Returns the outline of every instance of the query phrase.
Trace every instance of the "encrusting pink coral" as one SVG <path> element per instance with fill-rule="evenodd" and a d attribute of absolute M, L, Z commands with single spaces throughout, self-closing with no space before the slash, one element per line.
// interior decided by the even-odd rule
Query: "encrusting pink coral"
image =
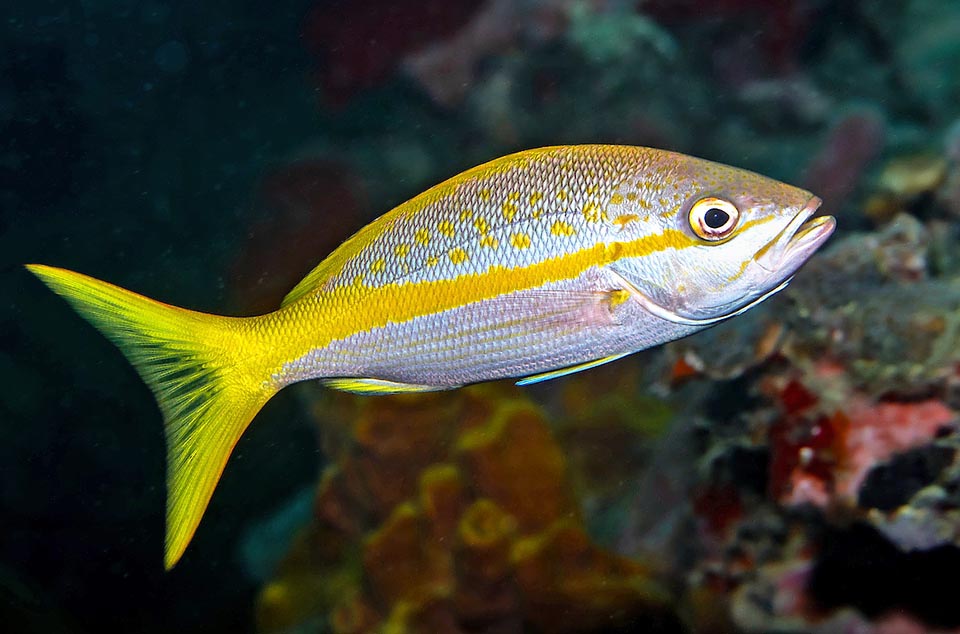
<path fill-rule="evenodd" d="M 783 415 L 770 431 L 771 452 L 770 491 L 782 504 L 793 505 L 808 503 L 823 507 L 838 504 L 852 506 L 856 504 L 857 495 L 869 470 L 898 453 L 928 443 L 942 429 L 956 419 L 956 414 L 941 401 L 932 399 L 908 402 L 874 401 L 861 394 L 851 393 L 842 406 L 835 409 L 822 405 L 819 398 L 798 380 L 794 379 L 783 384 L 778 393 Z"/>

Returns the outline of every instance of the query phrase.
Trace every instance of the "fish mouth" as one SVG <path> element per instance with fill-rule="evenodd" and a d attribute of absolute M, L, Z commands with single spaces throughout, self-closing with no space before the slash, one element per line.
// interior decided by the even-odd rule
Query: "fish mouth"
<path fill-rule="evenodd" d="M 836 227 L 836 219 L 830 215 L 813 217 L 822 204 L 822 200 L 818 197 L 814 196 L 775 238 L 755 256 L 756 263 L 767 272 L 789 275 L 796 271 L 832 234 Z"/>

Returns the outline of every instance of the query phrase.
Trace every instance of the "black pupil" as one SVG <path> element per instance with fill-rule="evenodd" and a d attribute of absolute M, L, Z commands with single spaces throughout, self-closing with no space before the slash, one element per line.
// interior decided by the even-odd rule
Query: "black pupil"
<path fill-rule="evenodd" d="M 728 213 L 718 208 L 711 208 L 705 213 L 704 220 L 705 224 L 712 229 L 719 229 L 725 225 L 726 225 L 730 217 Z"/>

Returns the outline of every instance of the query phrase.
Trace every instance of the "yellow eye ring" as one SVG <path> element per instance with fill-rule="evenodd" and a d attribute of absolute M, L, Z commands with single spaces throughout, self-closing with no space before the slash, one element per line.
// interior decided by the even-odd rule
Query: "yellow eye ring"
<path fill-rule="evenodd" d="M 705 197 L 695 202 L 689 212 L 689 221 L 691 228 L 697 236 L 704 240 L 714 242 L 727 238 L 735 229 L 739 221 L 740 213 L 736 206 L 729 201 L 714 197 Z"/>

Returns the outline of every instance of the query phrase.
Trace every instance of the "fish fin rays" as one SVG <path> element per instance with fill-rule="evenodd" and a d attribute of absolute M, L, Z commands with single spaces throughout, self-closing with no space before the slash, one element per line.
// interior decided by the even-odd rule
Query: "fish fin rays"
<path fill-rule="evenodd" d="M 439 386 L 412 384 L 372 378 L 328 378 L 320 380 L 323 384 L 333 389 L 356 394 L 377 395 L 439 391 L 454 389 L 461 386 Z"/>
<path fill-rule="evenodd" d="M 560 289 L 529 289 L 496 299 L 505 315 L 521 315 L 515 320 L 507 319 L 507 321 L 523 322 L 535 328 L 563 325 L 572 327 L 581 326 L 612 326 L 617 325 L 615 310 L 623 301 L 623 292 L 618 290 L 610 291 L 588 291 Z"/>
<path fill-rule="evenodd" d="M 630 352 L 623 353 L 612 355 L 584 363 L 566 367 L 551 371 L 526 377 L 517 381 L 515 385 L 522 386 L 530 385 L 562 377 L 589 369 L 614 361 L 632 353 Z"/>
<path fill-rule="evenodd" d="M 252 419 L 277 389 L 260 381 L 256 362 L 241 356 L 243 329 L 237 327 L 239 320 L 200 313 L 166 305 L 102 281 L 71 271 L 40 265 L 28 265 L 28 269 L 71 304 L 76 311 L 99 330 L 121 350 L 153 392 L 163 414 L 167 448 L 167 519 L 164 561 L 168 570 L 179 560 L 195 532 L 233 448 Z"/>

